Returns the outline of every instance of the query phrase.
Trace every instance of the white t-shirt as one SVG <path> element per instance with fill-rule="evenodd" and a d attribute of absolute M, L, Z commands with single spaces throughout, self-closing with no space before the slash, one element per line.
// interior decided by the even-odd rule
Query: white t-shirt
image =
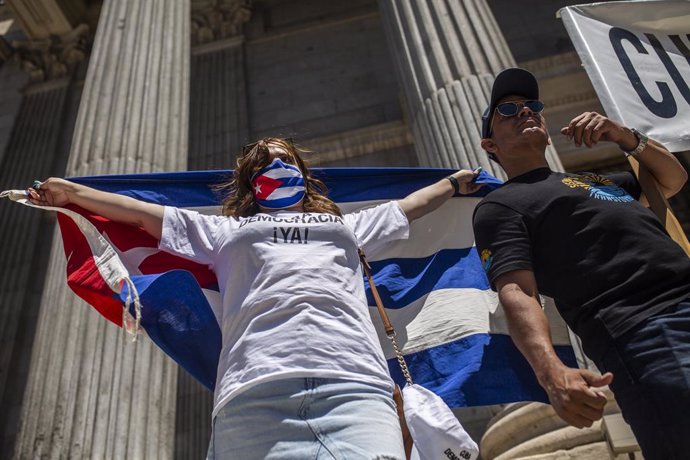
<path fill-rule="evenodd" d="M 281 211 L 244 218 L 202 215 L 196 212 L 169 207 L 165 208 L 160 248 L 209 266 L 217 274 L 223 309 L 215 312 L 222 332 L 222 348 L 219 360 L 213 415 L 234 396 L 254 385 L 272 380 L 297 377 L 343 378 L 393 387 L 369 313 L 357 250 L 360 245 L 370 257 L 387 242 L 407 237 L 409 229 L 407 218 L 397 202 L 387 203 L 340 217 L 329 214 Z"/>

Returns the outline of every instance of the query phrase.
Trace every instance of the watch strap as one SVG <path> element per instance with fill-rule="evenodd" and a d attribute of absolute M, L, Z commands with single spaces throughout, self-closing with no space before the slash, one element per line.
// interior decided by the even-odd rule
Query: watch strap
<path fill-rule="evenodd" d="M 631 130 L 638 140 L 638 145 L 634 150 L 630 151 L 624 151 L 627 156 L 631 156 L 635 157 L 639 154 L 646 148 L 648 141 L 648 136 L 645 134 L 639 131 L 635 128 L 632 128 Z"/>
<path fill-rule="evenodd" d="M 454 193 L 455 195 L 459 194 L 460 190 L 460 186 L 459 182 L 456 177 L 452 176 L 454 175 L 450 175 L 446 177 L 447 181 L 448 179 L 452 185 L 454 189 Z"/>

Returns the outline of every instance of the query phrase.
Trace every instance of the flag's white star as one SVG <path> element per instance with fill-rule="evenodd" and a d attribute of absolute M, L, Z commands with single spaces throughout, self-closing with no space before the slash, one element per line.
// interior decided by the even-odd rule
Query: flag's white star
<path fill-rule="evenodd" d="M 261 192 L 261 186 L 260 184 L 256 184 L 254 188 L 254 193 L 256 194 L 260 194 Z"/>
<path fill-rule="evenodd" d="M 140 246 L 124 251 L 120 250 L 110 239 L 106 232 L 102 232 L 104 238 L 117 255 L 124 266 L 130 275 L 141 275 L 143 274 L 139 268 L 146 258 L 159 252 L 160 252 L 157 248 Z"/>

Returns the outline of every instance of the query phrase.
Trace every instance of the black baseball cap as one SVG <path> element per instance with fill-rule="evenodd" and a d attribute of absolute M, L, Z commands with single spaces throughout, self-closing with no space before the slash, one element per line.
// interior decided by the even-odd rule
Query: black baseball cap
<path fill-rule="evenodd" d="M 522 96 L 529 100 L 539 100 L 539 89 L 537 81 L 533 74 L 526 70 L 521 68 L 509 68 L 500 72 L 496 77 L 492 87 L 490 103 L 482 115 L 482 138 L 486 138 L 490 137 L 490 128 L 492 115 L 499 101 L 503 98 L 510 95 L 515 95 Z"/>

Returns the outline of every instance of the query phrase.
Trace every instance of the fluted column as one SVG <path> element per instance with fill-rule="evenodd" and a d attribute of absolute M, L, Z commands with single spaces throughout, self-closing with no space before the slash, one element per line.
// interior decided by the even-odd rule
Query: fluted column
<path fill-rule="evenodd" d="M 32 329 L 39 306 L 35 293 L 36 285 L 44 280 L 47 251 L 52 233 L 53 215 L 33 211 L 5 200 L 0 203 L 0 214 L 2 222 L 0 229 L 0 271 L 3 275 L 0 279 L 0 433 L 0 458 L 11 458 L 13 443 L 17 432 L 18 410 L 27 378 L 27 364 L 31 353 Z M 0 190 L 30 185 L 33 179 L 64 171 L 64 156 L 58 146 L 64 127 L 60 121 L 65 116 L 66 101 L 69 91 L 69 79 L 66 78 L 32 87 L 25 91 L 4 155 L 0 155 Z"/>
<path fill-rule="evenodd" d="M 15 458 L 92 458 L 96 459 L 143 458 L 172 458 L 175 410 L 176 366 L 146 339 L 141 338 L 133 345 L 118 327 L 114 327 L 73 294 L 65 285 L 65 257 L 58 242 L 51 251 L 48 280 L 44 287 L 29 377 L 22 414 L 21 428 L 15 451 Z M 189 2 L 160 0 L 105 0 L 103 5 L 81 101 L 66 175 L 85 175 L 179 170 L 186 167 L 189 60 Z"/>
<path fill-rule="evenodd" d="M 33 179 L 63 174 L 68 153 L 64 140 L 70 137 L 73 126 L 75 102 L 79 91 L 72 77 L 88 51 L 88 26 L 81 24 L 60 35 L 54 35 L 49 39 L 33 38 L 29 40 L 13 41 L 11 47 L 14 58 L 0 69 L 3 96 L 16 92 L 20 99 L 8 138 L 0 143 L 0 190 L 29 186 Z M 0 205 L 0 218 L 3 223 L 0 229 L 0 274 L 0 341 L 0 458 L 11 458 L 19 429 L 18 424 L 23 394 L 27 383 L 36 320 L 40 304 L 40 287 L 44 281 L 55 217 L 47 213 L 39 213 L 4 200 Z"/>
<path fill-rule="evenodd" d="M 505 177 L 498 165 L 490 161 L 480 146 L 480 117 L 487 105 L 494 76 L 504 68 L 515 66 L 515 62 L 486 0 L 436 0 L 417 2 L 402 0 L 379 0 L 380 8 L 401 83 L 406 97 L 412 130 L 420 164 L 438 167 L 475 167 L 480 165 L 498 177 Z M 553 148 L 548 148 L 547 158 L 554 169 L 563 170 Z"/>

